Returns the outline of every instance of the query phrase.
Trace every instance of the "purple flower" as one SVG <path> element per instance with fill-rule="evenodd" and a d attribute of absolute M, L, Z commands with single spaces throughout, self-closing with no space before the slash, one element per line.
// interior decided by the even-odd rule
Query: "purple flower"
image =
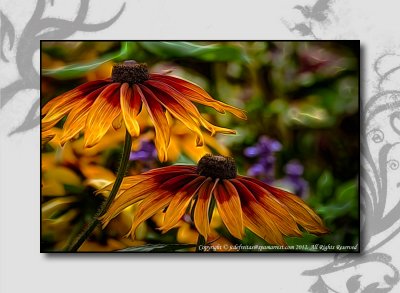
<path fill-rule="evenodd" d="M 141 161 L 146 162 L 151 161 L 157 158 L 157 152 L 154 144 L 150 141 L 141 141 L 139 150 L 136 151 L 132 151 L 130 155 L 130 160 L 135 161 Z"/>
<path fill-rule="evenodd" d="M 286 164 L 285 169 L 285 173 L 289 176 L 300 176 L 303 174 L 304 168 L 297 160 L 293 160 Z"/>
<path fill-rule="evenodd" d="M 245 156 L 252 158 L 257 158 L 256 163 L 251 166 L 248 170 L 247 174 L 250 176 L 256 177 L 265 182 L 270 183 L 274 180 L 274 174 L 275 160 L 274 153 L 281 150 L 282 146 L 279 141 L 269 138 L 266 136 L 261 136 L 256 144 L 252 146 L 246 148 L 244 151 Z"/>
<path fill-rule="evenodd" d="M 265 167 L 261 164 L 256 163 L 249 168 L 247 173 L 249 176 L 256 177 L 263 175 L 265 172 Z"/>
<path fill-rule="evenodd" d="M 182 220 L 187 223 L 192 224 L 190 225 L 194 224 L 192 220 L 191 215 L 187 213 L 186 213 L 182 216 Z"/>
<path fill-rule="evenodd" d="M 293 160 L 286 164 L 285 169 L 286 176 L 282 179 L 289 185 L 290 185 L 294 193 L 301 197 L 304 197 L 308 192 L 308 185 L 307 181 L 302 178 L 303 173 L 304 171 L 304 167 L 297 160 Z"/>
<path fill-rule="evenodd" d="M 244 151 L 245 156 L 250 157 L 255 157 L 259 155 L 260 154 L 260 150 L 258 146 L 250 146 L 252 147 L 247 147 Z"/>
<path fill-rule="evenodd" d="M 280 142 L 276 140 L 272 139 L 269 138 L 265 136 L 261 136 L 258 143 L 259 146 L 263 152 L 276 152 L 281 150 L 282 146 Z"/>
<path fill-rule="evenodd" d="M 252 157 L 256 157 L 260 156 L 264 157 L 272 155 L 273 153 L 281 150 L 282 146 L 279 141 L 269 138 L 266 136 L 261 136 L 258 141 L 254 146 L 247 147 L 244 151 L 245 156 L 252 158 Z"/>

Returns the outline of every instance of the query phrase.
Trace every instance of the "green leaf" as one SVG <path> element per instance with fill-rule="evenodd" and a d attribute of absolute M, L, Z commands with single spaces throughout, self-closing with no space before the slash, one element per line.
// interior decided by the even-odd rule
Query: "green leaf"
<path fill-rule="evenodd" d="M 141 46 L 150 52 L 160 57 L 165 58 L 175 58 L 190 57 L 201 60 L 210 62 L 221 61 L 242 61 L 247 62 L 248 59 L 245 53 L 238 47 L 230 45 L 211 44 L 209 45 L 199 45 L 188 42 L 139 42 Z"/>
<path fill-rule="evenodd" d="M 321 214 L 325 220 L 339 218 L 337 217 L 343 216 L 347 214 L 353 210 L 353 204 L 350 202 L 347 203 L 333 204 L 322 206 L 316 209 L 318 214 Z"/>
<path fill-rule="evenodd" d="M 317 193 L 319 197 L 324 198 L 328 198 L 332 195 L 334 186 L 334 179 L 330 171 L 326 170 L 325 170 L 318 179 L 317 184 Z"/>
<path fill-rule="evenodd" d="M 351 181 L 350 181 L 339 186 L 337 190 L 337 197 L 338 201 L 344 203 L 348 202 L 352 202 L 356 200 L 357 198 L 357 190 L 358 188 L 355 182 Z"/>
<path fill-rule="evenodd" d="M 310 245 L 314 243 L 314 241 L 318 239 L 318 236 L 305 232 L 303 234 L 302 232 L 302 237 L 286 237 L 285 239 L 288 245 L 290 246 L 303 245 Z"/>
<path fill-rule="evenodd" d="M 355 181 L 350 181 L 345 183 L 344 183 L 337 187 L 334 193 L 334 196 L 331 196 L 332 200 L 327 204 L 320 206 L 315 210 L 322 215 L 325 220 L 331 219 L 335 219 L 344 216 L 357 216 L 358 207 L 358 198 L 357 185 Z"/>
<path fill-rule="evenodd" d="M 119 252 L 178 252 L 179 250 L 191 248 L 197 246 L 194 244 L 149 244 L 142 246 L 130 247 L 120 250 L 116 251 Z"/>
<path fill-rule="evenodd" d="M 129 42 L 123 42 L 119 51 L 106 54 L 105 55 L 90 62 L 72 64 L 56 69 L 42 69 L 42 74 L 46 76 L 50 76 L 57 79 L 62 79 L 60 80 L 79 78 L 85 75 L 88 71 L 93 70 L 103 64 L 107 62 L 115 59 L 119 60 L 128 56 L 129 56 L 132 49 L 132 44 Z"/>

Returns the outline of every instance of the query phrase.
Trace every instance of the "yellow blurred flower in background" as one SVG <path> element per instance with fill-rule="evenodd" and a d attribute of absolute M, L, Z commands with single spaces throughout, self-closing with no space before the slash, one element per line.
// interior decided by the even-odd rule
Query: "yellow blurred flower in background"
<path fill-rule="evenodd" d="M 119 147 L 124 135 L 111 129 L 104 137 L 101 143 L 90 149 L 84 149 L 82 138 L 65 145 L 61 147 L 60 140 L 61 129 L 52 128 L 45 133 L 46 143 L 43 147 L 41 164 L 42 180 L 42 214 L 42 237 L 53 244 L 53 250 L 61 250 L 77 234 L 84 223 L 91 220 L 90 215 L 94 213 L 101 200 L 93 194 L 94 190 L 114 182 L 115 176 L 113 172 L 104 166 L 104 153 Z M 118 243 L 120 248 L 133 243 L 123 238 L 123 242 L 117 242 L 123 235 L 115 232 L 119 230 L 113 230 L 110 236 L 110 244 L 101 241 L 89 240 L 79 251 L 100 249 L 104 251 L 113 250 L 118 246 L 112 245 Z M 127 221 L 124 213 L 113 222 L 119 222 L 118 227 L 130 227 L 130 217 Z M 110 228 L 103 232 L 99 229 L 92 237 L 101 239 L 100 234 L 109 233 Z M 125 213 L 130 214 L 129 209 Z"/>

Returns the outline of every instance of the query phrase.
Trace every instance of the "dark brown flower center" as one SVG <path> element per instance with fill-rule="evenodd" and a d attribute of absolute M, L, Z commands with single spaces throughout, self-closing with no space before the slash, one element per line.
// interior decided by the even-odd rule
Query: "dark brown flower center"
<path fill-rule="evenodd" d="M 133 60 L 128 60 L 123 63 L 114 65 L 112 70 L 112 74 L 111 78 L 113 82 L 125 83 L 129 83 L 130 85 L 134 84 L 141 83 L 149 79 L 149 74 L 147 64 L 143 63 L 138 63 Z"/>
<path fill-rule="evenodd" d="M 236 177 L 237 173 L 237 168 L 234 158 L 217 155 L 213 155 L 207 154 L 200 159 L 197 166 L 197 173 L 200 175 L 213 178 L 214 179 L 218 178 L 221 179 L 232 179 Z"/>

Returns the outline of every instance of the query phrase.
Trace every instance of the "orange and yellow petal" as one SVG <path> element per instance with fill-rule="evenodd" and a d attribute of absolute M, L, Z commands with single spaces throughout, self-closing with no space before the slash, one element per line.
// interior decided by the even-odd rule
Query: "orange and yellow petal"
<path fill-rule="evenodd" d="M 98 81 L 88 82 L 51 100 L 42 108 L 42 114 L 45 115 L 42 120 L 42 132 L 52 127 L 57 123 L 67 114 L 80 102 L 82 98 L 98 88 L 103 86 L 109 82 L 104 80 L 100 80 Z"/>
<path fill-rule="evenodd" d="M 167 188 L 172 189 L 177 188 L 183 184 L 187 180 L 191 178 L 195 175 L 186 168 L 180 168 L 184 166 L 167 166 L 169 167 L 158 168 L 163 170 L 156 169 L 150 171 L 139 175 L 125 177 L 123 180 L 116 198 L 111 205 L 107 212 L 101 218 L 104 228 L 111 219 L 115 217 L 123 210 L 129 206 L 143 199 L 148 195 L 160 188 Z M 104 188 L 98 191 L 98 193 L 109 192 L 112 188 L 112 183 Z M 182 180 L 182 182 L 177 181 L 177 178 Z M 176 186 L 171 185 L 176 183 Z"/>
<path fill-rule="evenodd" d="M 77 154 L 82 155 L 88 157 L 95 156 L 104 151 L 111 148 L 114 148 L 124 142 L 126 130 L 122 129 L 116 131 L 111 128 L 109 130 L 97 144 L 90 148 L 85 148 L 83 139 L 78 140 L 74 142 L 74 150 Z"/>
<path fill-rule="evenodd" d="M 124 120 L 123 121 L 123 116 L 121 112 L 113 121 L 112 124 L 113 129 L 117 131 L 118 130 L 121 128 Z"/>
<path fill-rule="evenodd" d="M 171 98 L 167 99 L 170 102 L 166 105 L 172 104 L 174 100 L 179 104 L 181 104 L 187 116 L 189 116 L 195 121 L 197 128 L 199 124 L 200 124 L 209 131 L 210 131 L 212 136 L 218 133 L 231 134 L 235 134 L 236 131 L 229 129 L 216 126 L 212 124 L 202 117 L 200 113 L 193 103 L 185 96 L 183 94 L 167 84 L 159 81 L 154 80 L 150 80 L 146 81 L 146 85 L 150 85 L 156 88 L 169 96 Z M 186 122 L 180 118 L 178 118 L 188 127 L 192 130 L 196 132 L 198 137 L 202 139 L 202 143 L 205 143 L 201 133 L 199 134 L 196 130 L 191 128 L 192 125 L 190 123 Z M 162 93 L 158 92 L 161 97 Z"/>
<path fill-rule="evenodd" d="M 269 185 L 252 178 L 249 177 L 245 179 L 260 185 L 267 190 L 275 197 L 284 205 L 286 206 L 290 214 L 295 221 L 306 230 L 311 233 L 316 234 L 324 234 L 328 233 L 328 229 L 324 225 L 320 217 L 301 199 L 297 196 L 281 189 L 273 187 Z"/>
<path fill-rule="evenodd" d="M 66 115 L 78 104 L 79 104 L 80 100 L 78 99 L 70 99 L 60 106 L 45 116 L 43 118 L 41 122 L 42 127 L 42 131 L 45 131 L 50 129 L 54 126 Z"/>
<path fill-rule="evenodd" d="M 156 134 L 155 142 L 156 150 L 157 148 L 158 157 L 161 162 L 165 162 L 167 159 L 167 149 L 169 144 L 170 138 L 170 130 L 166 116 L 163 108 L 157 101 L 153 96 L 151 92 L 147 88 L 136 85 L 134 85 L 136 91 L 137 91 L 146 107 L 149 114 L 153 122 Z"/>
<path fill-rule="evenodd" d="M 61 137 L 60 141 L 61 147 L 68 141 L 72 139 L 78 135 L 83 129 L 86 121 L 87 115 L 90 109 L 90 103 L 83 101 L 77 105 L 71 112 L 65 122 L 63 126 L 63 133 Z"/>
<path fill-rule="evenodd" d="M 164 183 L 160 185 L 158 189 L 149 195 L 141 202 L 139 206 L 133 223 L 131 229 L 127 235 L 134 238 L 136 229 L 140 224 L 161 210 L 168 206 L 175 194 L 177 193 L 181 186 L 186 184 L 194 179 L 195 175 L 182 175 L 175 177 Z"/>
<path fill-rule="evenodd" d="M 226 227 L 231 234 L 238 239 L 242 239 L 244 234 L 243 218 L 242 213 L 241 207 L 240 198 L 236 189 L 233 185 L 229 180 L 222 180 L 217 185 L 214 191 L 214 196 L 216 200 L 218 211 Z"/>
<path fill-rule="evenodd" d="M 197 174 L 196 171 L 196 166 L 188 165 L 174 165 L 170 166 L 162 167 L 150 170 L 142 174 L 145 175 L 149 175 L 166 174 L 174 172 L 179 172 L 187 174 Z"/>
<path fill-rule="evenodd" d="M 63 133 L 60 140 L 61 145 L 63 145 L 69 140 L 73 138 L 81 132 L 84 129 L 87 117 L 91 107 L 99 94 L 104 90 L 104 86 L 94 91 L 81 100 L 74 108 L 70 113 L 63 126 Z"/>
<path fill-rule="evenodd" d="M 56 132 L 55 134 L 54 128 L 51 128 L 47 130 L 42 132 L 41 135 L 41 145 L 42 147 L 46 144 L 52 140 L 56 137 Z"/>
<path fill-rule="evenodd" d="M 203 237 L 207 240 L 210 233 L 209 214 L 209 209 L 212 193 L 215 187 L 216 183 L 215 183 L 209 181 L 202 185 L 198 192 L 198 197 L 194 209 L 194 223 L 196 228 Z M 217 181 L 218 183 L 218 178 Z"/>
<path fill-rule="evenodd" d="M 120 83 L 113 83 L 105 88 L 99 95 L 96 100 L 91 107 L 87 117 L 85 128 L 85 135 L 84 137 L 85 147 L 91 147 L 98 143 L 101 139 L 106 133 L 111 126 L 113 121 L 120 113 L 119 91 Z"/>
<path fill-rule="evenodd" d="M 137 120 L 137 116 L 140 112 L 142 103 L 141 98 L 138 92 L 136 86 L 134 90 L 128 83 L 124 83 L 121 87 L 120 92 L 120 99 L 122 114 L 126 127 L 129 132 L 131 136 L 135 137 L 140 134 L 140 127 Z"/>
<path fill-rule="evenodd" d="M 173 88 L 161 82 L 157 81 L 150 81 L 145 82 L 146 86 L 151 87 L 151 90 L 155 92 L 155 97 L 174 117 L 182 122 L 182 123 L 196 134 L 196 145 L 201 147 L 204 143 L 204 139 L 200 127 L 200 118 L 201 116 L 197 109 L 191 102 L 186 99 L 178 92 Z"/>
<path fill-rule="evenodd" d="M 246 187 L 254 196 L 265 209 L 269 216 L 274 222 L 277 226 L 280 231 L 286 236 L 300 236 L 302 235 L 295 220 L 293 219 L 286 206 L 280 202 L 266 190 L 257 184 L 253 182 L 246 180 L 246 178 L 238 175 L 238 180 L 246 186 Z"/>
<path fill-rule="evenodd" d="M 276 245 L 286 246 L 286 243 L 282 235 L 279 230 L 271 219 L 267 218 L 264 214 L 264 210 L 262 208 L 258 203 L 254 202 L 250 202 L 248 205 L 243 208 L 243 220 L 245 225 L 253 232 L 262 238 L 266 241 L 271 244 Z"/>
<path fill-rule="evenodd" d="M 114 218 L 126 208 L 135 203 L 145 198 L 150 194 L 158 189 L 160 185 L 158 181 L 153 178 L 139 177 L 139 180 L 131 187 L 120 193 L 112 203 L 110 207 L 107 211 L 103 216 L 99 218 L 103 223 L 103 228 Z"/>
<path fill-rule="evenodd" d="M 199 176 L 192 181 L 183 186 L 173 198 L 170 203 L 166 211 L 163 226 L 159 228 L 164 232 L 166 232 L 176 225 L 181 218 L 184 214 L 188 206 L 192 199 L 198 191 L 201 186 L 206 182 L 210 181 L 203 176 Z"/>
<path fill-rule="evenodd" d="M 274 245 L 278 245 L 287 246 L 285 241 L 282 234 L 272 219 L 268 215 L 263 207 L 256 199 L 246 187 L 243 183 L 233 178 L 231 181 L 240 195 L 241 203 L 243 214 L 243 224 L 256 234 L 265 240 L 269 243 Z"/>
<path fill-rule="evenodd" d="M 224 103 L 214 99 L 204 90 L 196 84 L 192 83 L 181 78 L 170 76 L 158 74 L 150 74 L 151 79 L 162 81 L 172 86 L 190 100 L 196 103 L 202 104 L 213 108 L 221 113 L 225 113 L 226 110 L 239 118 L 244 119 L 248 119 L 244 111 L 240 109 Z"/>
<path fill-rule="evenodd" d="M 229 134 L 236 134 L 236 131 L 232 129 L 225 128 L 217 126 L 211 123 L 205 119 L 200 115 L 200 117 L 199 119 L 202 126 L 208 130 L 211 134 L 211 136 L 213 136 L 218 133 Z"/>
<path fill-rule="evenodd" d="M 169 202 L 173 199 L 173 193 L 168 190 L 162 190 L 160 191 L 154 192 L 149 195 L 140 203 L 130 230 L 126 235 L 126 238 L 130 236 L 133 240 L 135 237 L 135 233 L 138 226 L 161 210 L 168 206 Z"/>

